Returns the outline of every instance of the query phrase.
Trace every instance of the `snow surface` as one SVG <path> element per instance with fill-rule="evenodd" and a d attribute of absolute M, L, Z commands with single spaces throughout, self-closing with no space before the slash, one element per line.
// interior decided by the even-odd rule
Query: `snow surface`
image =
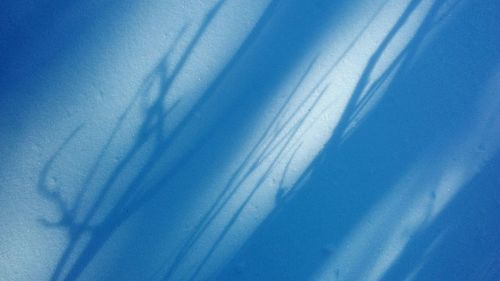
<path fill-rule="evenodd" d="M 500 6 L 497 0 L 312 0 L 236 0 L 56 1 L 7 0 L 0 4 L 0 250 L 0 281 L 126 280 L 318 280 L 496 280 L 500 274 L 500 179 L 498 172 L 500 165 L 500 36 Z"/>

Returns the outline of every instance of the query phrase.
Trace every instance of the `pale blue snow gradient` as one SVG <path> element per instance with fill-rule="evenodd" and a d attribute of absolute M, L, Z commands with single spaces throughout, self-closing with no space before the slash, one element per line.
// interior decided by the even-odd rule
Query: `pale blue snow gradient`
<path fill-rule="evenodd" d="M 498 280 L 500 273 L 500 16 L 499 0 L 252 0 L 175 0 L 119 1 L 5 0 L 0 5 L 0 281 L 142 280 L 146 281 L 249 280 L 254 281 L 407 280 Z"/>

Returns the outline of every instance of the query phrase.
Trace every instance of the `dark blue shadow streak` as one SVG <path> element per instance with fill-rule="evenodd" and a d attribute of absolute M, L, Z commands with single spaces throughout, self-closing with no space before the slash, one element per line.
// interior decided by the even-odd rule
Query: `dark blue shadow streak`
<path fill-rule="evenodd" d="M 165 172 L 165 179 L 156 184 L 141 191 L 142 185 L 142 180 L 159 160 L 162 151 L 166 150 L 190 121 L 194 114 L 218 88 L 231 70 L 257 38 L 268 16 L 258 24 L 233 58 L 214 81 L 199 101 L 183 121 L 175 128 L 173 132 L 165 136 L 159 131 L 168 109 L 161 108 L 160 104 L 162 100 L 158 99 L 146 114 L 141 135 L 126 155 L 111 173 L 107 181 L 102 187 L 96 200 L 81 222 L 74 221 L 74 213 L 78 208 L 78 204 L 74 207 L 60 206 L 62 217 L 71 219 L 52 224 L 55 226 L 68 228 L 70 241 L 53 274 L 52 280 L 76 280 L 118 227 L 132 214 L 162 189 L 168 186 L 168 179 L 182 168 L 192 155 L 209 141 L 207 136 L 201 138 L 191 151 L 181 161 Z M 308 23 L 310 28 L 306 29 L 302 26 L 295 29 L 288 26 L 289 21 L 285 21 L 286 31 L 281 33 L 282 37 L 278 39 L 268 36 L 255 48 L 260 51 L 252 53 L 254 64 L 249 65 L 250 76 L 240 77 L 240 81 L 235 81 L 233 85 L 238 86 L 242 80 L 249 81 L 258 80 L 260 84 L 258 87 L 240 89 L 238 103 L 242 105 L 251 100 L 250 106 L 246 105 L 246 110 L 242 113 L 239 106 L 229 109 L 227 116 L 233 116 L 225 126 L 210 131 L 211 138 L 224 147 L 220 140 L 230 132 L 236 132 L 232 126 L 238 125 L 232 122 L 241 123 L 251 117 L 247 110 L 255 110 L 270 97 L 269 92 L 279 80 L 285 76 L 286 70 L 290 68 L 295 60 L 305 53 L 308 45 L 316 36 L 314 31 L 320 32 L 324 20 L 331 16 L 324 13 L 322 18 L 307 16 L 296 22 L 297 25 Z M 96 225 L 89 224 L 99 211 L 108 193 L 129 163 L 137 154 L 145 142 L 152 137 L 160 139 L 153 155 L 125 189 L 118 202 L 105 218 L 103 222 Z M 206 20 L 172 73 L 162 81 L 162 94 L 168 92 L 169 86 L 177 74 L 182 70 L 182 66 L 187 57 L 215 13 L 222 3 L 222 0 L 207 16 Z M 90 239 L 72 265 L 67 264 L 77 244 L 85 232 L 90 234 Z M 43 194 L 47 188 L 43 184 L 52 163 L 50 162 L 41 174 L 39 190 Z M 297 2 L 292 5 L 294 13 L 301 17 L 301 5 Z M 283 50 L 282 40 L 290 40 L 294 48 Z M 96 162 L 96 167 L 106 150 L 106 144 Z M 92 178 L 92 170 L 86 183 Z M 113 132 L 108 143 L 115 137 Z M 275 66 L 283 68 L 277 72 Z M 67 274 L 62 275 L 63 270 L 67 270 Z M 160 66 L 156 71 L 162 71 Z M 253 96 L 250 92 L 256 91 Z M 159 73 L 160 77 L 165 76 Z"/>
<path fill-rule="evenodd" d="M 466 106 L 475 100 L 479 86 L 484 83 L 498 59 L 492 37 L 494 26 L 490 28 L 484 44 L 468 39 L 470 35 L 483 36 L 473 24 L 452 30 L 446 29 L 438 33 L 423 55 L 415 56 L 422 40 L 439 18 L 434 14 L 444 1 L 438 1 L 415 37 L 397 60 L 389 69 L 399 67 L 395 77 L 380 104 L 356 130 L 350 138 L 340 145 L 341 135 L 348 126 L 353 114 L 358 112 L 357 106 L 364 103 L 355 98 L 360 89 L 365 89 L 367 76 L 360 79 L 354 98 L 326 148 L 311 167 L 312 176 L 303 183 L 303 187 L 277 209 L 260 227 L 243 248 L 214 280 L 308 280 L 331 254 L 335 254 L 340 242 L 347 238 L 347 234 L 375 203 L 381 199 L 433 139 L 453 132 L 454 127 L 467 121 Z M 379 50 L 375 52 L 365 70 L 365 76 L 377 61 L 377 52 L 383 51 L 383 42 Z M 468 44 L 457 44 L 457 39 L 467 40 Z M 448 28 L 456 28 L 456 21 Z M 340 267 L 338 271 L 340 277 L 343 271 Z M 409 8 L 418 3 L 414 0 Z M 427 70 L 418 66 L 427 65 Z M 464 21 L 461 15 L 458 21 Z"/>

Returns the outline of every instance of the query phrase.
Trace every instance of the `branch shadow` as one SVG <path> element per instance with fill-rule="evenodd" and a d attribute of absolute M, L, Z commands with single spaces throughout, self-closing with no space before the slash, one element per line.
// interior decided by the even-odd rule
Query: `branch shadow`
<path fill-rule="evenodd" d="M 316 58 L 310 64 L 275 116 L 259 139 L 246 155 L 216 199 L 199 221 L 175 255 L 169 266 L 164 274 L 160 274 L 161 268 L 153 275 L 152 280 L 172 280 L 175 273 L 193 251 L 195 244 L 199 242 L 201 238 L 215 219 L 219 215 L 240 189 L 243 183 L 256 174 L 256 170 L 261 167 L 268 158 L 272 156 L 271 163 L 245 198 L 220 232 L 215 240 L 209 247 L 208 251 L 197 265 L 195 265 L 192 273 L 188 279 L 194 281 L 220 245 L 239 217 L 245 207 L 269 176 L 279 158 L 287 151 L 292 152 L 283 173 L 285 175 L 291 162 L 301 145 L 300 141 L 291 142 L 297 136 L 299 130 L 309 116 L 308 112 L 289 128 L 287 126 L 293 118 L 296 118 L 299 110 L 305 106 L 289 109 L 289 102 L 308 75 L 309 71 L 314 65 Z M 351 48 L 364 30 L 364 28 L 329 69 L 319 80 L 301 104 L 313 103 L 309 108 L 314 108 L 327 90 L 329 85 L 325 83 L 326 78 Z M 284 200 L 284 192 L 281 188 L 276 197 L 277 202 Z M 271 154 L 278 150 L 276 156 Z M 318 90 L 319 94 L 315 95 Z"/>
<path fill-rule="evenodd" d="M 457 35 L 447 35 L 446 30 L 433 31 L 442 18 L 441 10 L 447 1 L 435 1 L 414 36 L 406 47 L 375 81 L 370 83 L 371 74 L 393 38 L 421 1 L 411 1 L 407 8 L 368 61 L 339 123 L 325 148 L 296 184 L 295 192 L 278 206 L 233 258 L 213 279 L 218 280 L 309 280 L 330 255 L 336 252 L 350 231 L 376 202 L 380 200 L 396 182 L 402 173 L 414 162 L 431 140 L 445 133 L 451 116 L 461 122 L 466 117 L 459 114 L 461 101 L 450 103 L 454 95 L 448 82 L 457 82 L 445 75 L 452 73 L 464 74 L 464 69 L 458 66 L 445 65 L 429 78 L 430 69 L 422 70 L 415 66 L 423 61 L 434 67 L 438 59 L 436 54 L 432 56 L 420 55 L 420 51 L 425 41 L 425 51 L 430 52 L 441 43 L 433 37 L 430 43 L 426 42 L 430 32 L 436 32 L 435 38 L 444 37 L 451 42 Z M 354 131 L 350 129 L 354 121 L 385 82 L 389 84 L 379 104 Z M 464 99 L 470 99 L 478 83 L 484 82 L 483 75 L 493 66 L 491 62 L 480 66 L 483 70 L 474 69 L 475 80 L 459 83 L 458 87 L 465 85 L 472 93 L 465 93 Z M 419 82 L 427 86 L 428 92 L 420 92 Z M 473 61 L 475 55 L 480 57 L 485 54 L 478 52 L 469 58 Z M 340 278 L 344 269 L 339 268 L 336 276 Z M 439 84 L 433 79 L 442 79 Z"/>
<path fill-rule="evenodd" d="M 163 190 L 171 188 L 170 179 L 185 168 L 207 144 L 214 136 L 227 135 L 228 127 L 224 126 L 213 130 L 209 128 L 208 132 L 196 141 L 178 161 L 163 169 L 162 177 L 152 183 L 147 180 L 154 169 L 166 157 L 166 153 L 189 127 L 195 116 L 211 99 L 236 66 L 248 52 L 250 48 L 259 37 L 280 1 L 272 0 L 262 16 L 239 48 L 180 122 L 169 130 L 165 130 L 169 116 L 177 107 L 177 102 L 166 107 L 165 102 L 175 80 L 182 71 L 191 54 L 226 0 L 220 0 L 206 15 L 177 62 L 173 62 L 169 55 L 176 49 L 177 42 L 174 42 L 164 57 L 149 75 L 113 128 L 109 137 L 98 154 L 95 161 L 86 175 L 73 203 L 65 199 L 60 190 L 50 190 L 46 184 L 50 179 L 54 163 L 79 131 L 75 130 L 48 161 L 40 173 L 38 188 L 40 194 L 54 204 L 61 214 L 61 220 L 56 222 L 42 222 L 45 227 L 62 229 L 67 232 L 68 242 L 52 273 L 51 281 L 79 279 L 92 261 L 122 224 Z M 101 170 L 101 165 L 132 110 L 142 98 L 152 91 L 157 80 L 160 85 L 152 103 L 147 109 L 131 145 L 119 162 L 110 170 L 103 183 L 92 187 L 90 185 Z M 240 181 L 257 168 L 276 147 L 282 146 L 280 156 L 286 150 L 295 150 L 301 144 L 284 145 L 291 140 L 290 136 L 298 130 L 298 125 L 288 129 L 286 121 L 294 115 L 284 118 L 282 125 L 272 127 L 278 132 L 269 132 L 267 136 L 281 132 L 282 136 L 268 143 L 255 160 L 245 162 L 233 181 Z M 189 252 L 191 240 L 195 241 L 234 193 L 234 189 L 226 189 L 185 244 Z M 282 70 L 273 73 L 261 90 L 262 94 L 252 97 L 252 109 L 256 108 L 270 97 L 267 91 L 282 79 L 286 72 Z M 309 40 L 299 41 L 298 45 L 302 47 L 282 52 L 288 55 L 275 59 L 286 69 L 306 51 Z M 128 175 L 132 163 L 139 157 L 144 157 L 145 161 L 133 175 Z M 295 37 L 315 38 L 314 32 L 297 31 L 291 30 Z M 269 57 L 283 50 L 278 46 L 273 46 L 265 53 Z M 245 103 L 249 98 L 245 95 L 252 89 L 246 89 L 237 103 Z M 315 19 L 310 25 L 320 30 L 320 20 Z M 239 123 L 248 120 L 251 116 L 240 116 Z M 308 98 L 313 104 L 319 100 L 319 96 Z M 229 108 L 226 113 L 238 112 L 239 108 Z M 178 33 L 177 40 L 184 36 L 185 28 Z M 111 200 L 112 204 L 111 210 L 105 209 Z M 274 43 L 266 39 L 263 45 Z M 253 72 L 256 65 L 249 65 Z M 123 178 L 127 178 L 127 182 L 122 184 Z M 225 229 L 219 240 L 224 238 Z M 230 183 L 237 188 L 238 184 Z M 232 222 L 226 228 L 231 228 Z M 205 260 L 199 267 L 203 267 Z"/>
<path fill-rule="evenodd" d="M 194 36 L 171 71 L 168 70 L 170 63 L 170 56 L 186 29 L 186 26 L 179 32 L 177 37 L 165 56 L 146 79 L 142 87 L 135 95 L 124 112 L 119 118 L 108 139 L 99 153 L 71 207 L 65 202 L 59 190 L 50 190 L 46 183 L 53 164 L 80 128 L 74 131 L 44 166 L 39 176 L 38 190 L 40 194 L 54 203 L 61 213 L 61 221 L 53 223 L 43 221 L 45 226 L 66 228 L 69 242 L 62 254 L 52 274 L 51 280 L 76 280 L 94 257 L 117 229 L 140 205 L 136 201 L 143 203 L 144 198 L 137 199 L 137 195 L 143 187 L 143 182 L 154 166 L 162 157 L 165 150 L 169 147 L 186 125 L 186 121 L 180 123 L 167 135 L 164 130 L 164 122 L 170 112 L 175 109 L 176 103 L 166 109 L 164 100 L 170 91 L 170 87 L 183 68 L 192 51 L 225 1 L 221 0 L 208 12 Z M 83 202 L 89 189 L 87 185 L 91 182 L 116 135 L 123 125 L 125 119 L 139 99 L 152 89 L 155 77 L 160 78 L 160 87 L 154 102 L 147 110 L 143 121 L 138 131 L 138 136 L 134 141 L 130 148 L 123 158 L 113 169 L 103 184 L 98 189 L 94 200 L 89 208 L 84 209 Z M 155 140 L 153 151 L 147 159 L 145 163 L 126 185 L 112 209 L 105 215 L 101 222 L 93 222 L 102 211 L 105 201 L 109 199 L 111 191 L 117 189 L 116 182 L 122 177 L 132 161 L 140 154 L 147 143 L 151 140 Z M 83 240 L 86 233 L 89 237 L 80 253 L 76 248 Z M 78 219 L 76 213 L 83 213 L 82 218 Z M 76 259 L 71 265 L 71 257 Z M 152 187 L 153 191 L 160 187 Z M 134 208 L 129 208 L 133 204 Z"/>

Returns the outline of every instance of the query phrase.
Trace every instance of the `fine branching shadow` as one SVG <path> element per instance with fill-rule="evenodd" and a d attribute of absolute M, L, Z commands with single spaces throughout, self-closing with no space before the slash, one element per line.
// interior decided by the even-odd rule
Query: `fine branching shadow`
<path fill-rule="evenodd" d="M 173 83 L 185 65 L 191 53 L 225 1 L 221 0 L 206 14 L 200 26 L 176 63 L 171 62 L 171 55 L 177 44 L 185 32 L 186 27 L 180 31 L 166 55 L 147 78 L 118 120 L 107 141 L 102 148 L 86 177 L 82 186 L 72 204 L 65 200 L 60 190 L 53 190 L 49 185 L 52 166 L 68 144 L 81 128 L 75 130 L 48 161 L 40 173 L 38 188 L 41 195 L 54 203 L 61 214 L 61 219 L 57 222 L 50 222 L 42 220 L 43 224 L 49 227 L 59 227 L 67 230 L 68 244 L 60 258 L 50 280 L 76 280 L 94 257 L 120 225 L 144 203 L 149 198 L 159 190 L 160 186 L 144 186 L 144 182 L 150 172 L 189 121 L 190 114 L 170 131 L 166 131 L 164 123 L 170 113 L 175 109 L 177 102 L 167 107 L 165 101 Z M 89 186 L 116 135 L 123 125 L 125 119 L 139 99 L 153 91 L 155 79 L 160 81 L 160 86 L 152 104 L 146 110 L 144 120 L 138 130 L 138 136 L 124 156 L 112 170 L 102 185 L 98 187 L 90 206 L 84 206 L 85 195 L 91 192 Z M 145 162 L 124 187 L 116 185 L 134 160 L 143 152 L 143 148 L 153 140 L 153 148 Z M 103 216 L 103 209 L 112 192 L 120 191 L 120 196 L 115 201 L 111 209 Z M 194 111 L 207 98 L 206 94 L 190 111 Z M 105 217 L 96 223 L 97 216 Z M 167 170 L 166 175 L 173 172 Z"/>
<path fill-rule="evenodd" d="M 399 174 L 390 171 L 404 171 L 404 167 L 411 163 L 420 150 L 416 139 L 413 144 L 415 148 L 399 142 L 413 133 L 406 129 L 400 132 L 404 136 L 397 136 L 397 133 L 380 132 L 377 128 L 381 122 L 386 122 L 389 114 L 381 110 L 393 110 L 395 91 L 401 91 L 403 81 L 411 81 L 408 75 L 420 49 L 430 33 L 455 6 L 445 1 L 435 1 L 426 13 L 414 35 L 386 68 L 375 78 L 374 69 L 378 66 L 388 47 L 422 1 L 412 0 L 368 60 L 341 118 L 325 148 L 297 182 L 294 193 L 273 212 L 235 257 L 213 280 L 249 280 L 257 278 L 261 280 L 307 280 L 323 262 L 322 252 L 328 255 L 335 249 L 349 231 L 398 178 Z M 381 93 L 388 93 L 379 100 L 384 106 L 371 113 L 377 116 L 373 121 L 360 123 L 366 107 Z M 250 275 L 241 275 L 241 269 L 234 270 L 242 263 L 249 267 Z M 411 118 L 411 113 L 398 110 L 403 120 Z M 358 123 L 356 130 L 361 132 L 354 137 L 354 123 Z M 374 159 L 380 160 L 385 165 L 378 167 Z M 342 275 L 343 269 L 337 269 L 338 276 Z M 430 136 L 437 133 L 426 129 Z M 426 139 L 419 139 L 420 144 L 426 143 Z M 362 193 L 358 188 L 365 188 Z M 400 157 L 395 161 L 392 157 Z M 393 151 L 388 151 L 390 146 Z"/>
<path fill-rule="evenodd" d="M 287 260 L 282 262 L 302 269 L 283 275 L 272 271 L 262 272 L 258 280 L 283 280 L 284 275 L 295 274 L 289 280 L 306 280 L 321 262 L 312 251 L 319 245 L 338 243 L 363 214 L 381 197 L 398 175 L 385 175 L 383 180 L 369 172 L 370 168 L 361 166 L 363 177 L 370 181 L 380 180 L 376 188 L 367 189 L 366 198 L 357 198 L 348 185 L 361 185 L 360 180 L 341 173 L 348 167 L 354 169 L 361 156 L 350 159 L 359 147 L 360 138 L 367 137 L 363 133 L 356 135 L 357 131 L 368 126 L 366 113 L 374 100 L 380 99 L 386 105 L 392 97 L 383 94 L 398 89 L 400 81 L 408 78 L 407 74 L 415 60 L 422 44 L 447 12 L 442 11 L 447 1 L 437 1 L 433 3 L 412 38 L 381 73 L 374 77 L 374 70 L 379 67 L 390 46 L 422 1 L 411 0 L 404 11 L 371 55 L 358 80 L 350 98 L 332 135 L 325 147 L 291 188 L 285 190 L 284 182 L 291 165 L 302 144 L 302 137 L 309 132 L 311 113 L 328 91 L 335 91 L 326 79 L 353 47 L 381 10 L 377 11 L 338 58 L 304 97 L 299 95 L 305 80 L 312 79 L 310 73 L 318 59 L 313 59 L 265 129 L 243 158 L 217 196 L 179 247 L 150 279 L 163 281 L 174 280 L 180 268 L 184 267 L 209 229 L 226 208 L 249 182 L 253 184 L 237 208 L 233 210 L 205 251 L 199 255 L 199 261 L 192 265 L 187 280 L 197 280 L 214 254 L 226 238 L 253 197 L 272 175 L 281 174 L 280 185 L 275 199 L 277 207 L 235 257 L 234 261 L 221 271 L 219 280 L 235 280 L 230 267 L 240 259 L 252 258 L 254 264 L 259 263 L 261 256 L 267 254 L 266 245 L 277 243 Z M 145 80 L 116 123 L 84 179 L 73 200 L 68 200 L 61 191 L 50 184 L 54 164 L 84 127 L 80 126 L 74 130 L 45 164 L 39 176 L 38 192 L 58 209 L 60 220 L 54 222 L 43 218 L 40 223 L 49 228 L 60 228 L 66 230 L 68 241 L 51 276 L 51 281 L 76 281 L 121 225 L 156 195 L 168 187 L 172 177 L 180 171 L 210 137 L 211 131 L 201 137 L 177 160 L 162 171 L 161 176 L 150 181 L 151 175 L 192 122 L 196 112 L 203 108 L 261 32 L 278 4 L 278 0 L 271 1 L 258 21 L 240 46 L 195 103 L 177 124 L 169 124 L 170 117 L 182 101 L 165 102 L 172 93 L 173 84 L 184 69 L 191 55 L 224 4 L 225 0 L 219 0 L 208 12 L 178 59 L 172 59 L 180 40 L 186 36 L 187 26 L 180 30 L 165 55 Z M 132 143 L 124 155 L 110 171 L 101 185 L 96 186 L 92 184 L 126 119 L 141 99 L 150 99 Z M 347 222 L 338 230 L 324 212 L 337 214 L 345 212 L 353 202 L 359 205 L 357 210 L 344 217 Z M 390 165 L 407 165 L 418 152 L 399 149 L 401 159 Z M 325 190 L 325 181 L 341 190 L 345 194 L 333 200 L 329 190 Z M 312 215 L 322 222 L 329 221 L 323 225 L 301 223 Z M 141 164 L 130 176 L 130 171 L 137 159 L 141 159 Z M 293 232 L 296 237 L 284 239 L 278 234 Z M 313 237 L 309 234 L 319 229 L 323 232 Z M 281 249 L 294 244 L 301 239 L 300 246 Z M 373 140 L 383 142 L 387 138 L 379 137 Z M 370 148 L 380 148 L 383 144 L 374 144 Z M 367 154 L 379 158 L 377 152 Z"/>
<path fill-rule="evenodd" d="M 198 224 L 191 236 L 189 236 L 166 273 L 161 280 L 170 280 L 173 274 L 218 214 L 223 210 L 225 205 L 231 200 L 241 186 L 249 177 L 254 176 L 255 170 L 262 165 L 269 156 L 273 156 L 266 171 L 260 175 L 259 179 L 245 199 L 233 214 L 211 246 L 200 263 L 195 268 L 189 280 L 194 280 L 222 241 L 255 193 L 270 174 L 276 163 L 287 149 L 293 151 L 282 174 L 282 183 L 287 172 L 287 168 L 301 144 L 300 142 L 301 136 L 297 137 L 298 130 L 309 116 L 306 114 L 283 133 L 286 124 L 290 124 L 291 119 L 297 115 L 300 108 L 288 109 L 288 103 L 299 88 L 313 64 L 311 64 L 294 89 L 282 106 L 264 133 L 247 155 L 212 206 Z M 332 139 L 340 143 L 346 132 L 348 126 L 381 86 L 400 64 L 403 59 L 410 59 L 412 50 L 408 48 L 403 51 L 375 82 L 369 84 L 368 80 L 373 70 L 385 49 L 414 10 L 418 5 L 420 1 L 413 1 L 370 59 L 354 91 L 352 98 L 346 108 L 343 118 Z M 329 86 L 325 81 L 329 74 L 334 70 L 337 65 L 350 50 L 371 23 L 380 10 L 380 8 L 372 17 L 336 61 L 317 82 L 312 90 L 300 104 L 307 105 L 309 100 L 313 100 L 311 106 L 307 109 L 308 113 L 312 111 Z M 278 204 L 286 197 L 281 185 L 277 195 Z M 424 33 L 428 32 L 425 20 L 420 32 Z M 321 87 L 323 87 L 318 95 L 313 94 Z M 417 39 L 422 40 L 422 35 L 417 34 Z M 278 154 L 271 153 L 278 149 Z M 307 129 L 301 134 L 307 134 Z M 415 51 L 417 46 L 414 44 Z M 438 5 L 435 10 L 439 9 Z"/>
<path fill-rule="evenodd" d="M 210 135 L 210 131 L 199 139 L 175 162 L 162 170 L 161 177 L 150 180 L 150 175 L 157 165 L 166 157 L 165 153 L 173 146 L 195 117 L 195 113 L 201 109 L 213 95 L 229 73 L 257 38 L 270 18 L 279 1 L 271 1 L 260 18 L 241 45 L 219 73 L 203 92 L 201 96 L 177 124 L 167 124 L 169 115 L 178 107 L 180 99 L 168 105 L 166 101 L 171 93 L 172 85 L 183 70 L 192 53 L 226 0 L 221 0 L 207 13 L 193 36 L 177 60 L 173 60 L 172 55 L 176 50 L 178 43 L 186 32 L 187 27 L 181 29 L 166 54 L 144 81 L 142 85 L 118 120 L 110 135 L 98 154 L 74 200 L 65 199 L 61 188 L 54 190 L 49 184 L 54 163 L 80 129 L 75 130 L 48 161 L 40 173 L 38 189 L 41 195 L 54 203 L 61 215 L 61 220 L 56 222 L 43 221 L 44 226 L 61 228 L 67 231 L 68 242 L 52 274 L 51 281 L 64 280 L 77 280 L 86 268 L 120 226 L 157 194 L 169 187 L 169 180 L 183 168 Z M 128 117 L 142 99 L 151 100 L 145 111 L 135 138 L 129 148 L 108 174 L 103 183 L 95 187 L 91 184 L 98 173 L 104 160 Z M 250 174 L 256 166 L 267 158 L 267 152 L 277 146 L 291 139 L 286 137 L 298 128 L 287 128 L 286 120 L 281 120 L 283 124 L 271 129 L 286 133 L 278 139 L 266 144 L 265 148 L 256 159 L 245 161 L 240 170 L 189 239 L 195 240 L 212 218 L 234 193 L 235 181 L 242 181 L 238 177 Z M 137 170 L 133 165 L 139 158 L 142 162 Z M 175 271 L 176 264 L 170 266 L 169 272 Z M 284 145 L 281 154 L 290 147 Z M 268 131 L 261 142 L 272 133 Z M 177 260 L 182 260 L 182 250 Z M 162 279 L 169 278 L 168 272 Z M 135 171 L 130 175 L 132 166 Z"/>
<path fill-rule="evenodd" d="M 291 105 L 291 100 L 296 96 L 304 81 L 309 78 L 309 73 L 316 63 L 316 58 L 311 62 L 302 75 L 258 140 L 252 147 L 241 162 L 209 209 L 200 220 L 177 253 L 166 272 L 161 278 L 153 277 L 152 280 L 172 280 L 175 273 L 193 250 L 194 246 L 202 237 L 209 227 L 247 181 L 257 179 L 251 190 L 246 194 L 245 198 L 230 218 L 224 225 L 220 232 L 200 261 L 195 266 L 188 280 L 195 280 L 200 272 L 220 245 L 254 195 L 262 186 L 272 173 L 282 174 L 276 197 L 276 203 L 279 204 L 291 190 L 285 190 L 284 181 L 294 157 L 302 145 L 301 141 L 314 124 L 316 119 L 304 129 L 305 124 L 323 96 L 330 89 L 326 79 L 351 49 L 382 8 L 381 6 L 342 53 L 314 85 L 305 97 L 296 105 Z M 281 168 L 277 168 L 278 161 L 283 161 L 284 157 L 286 164 Z"/>

